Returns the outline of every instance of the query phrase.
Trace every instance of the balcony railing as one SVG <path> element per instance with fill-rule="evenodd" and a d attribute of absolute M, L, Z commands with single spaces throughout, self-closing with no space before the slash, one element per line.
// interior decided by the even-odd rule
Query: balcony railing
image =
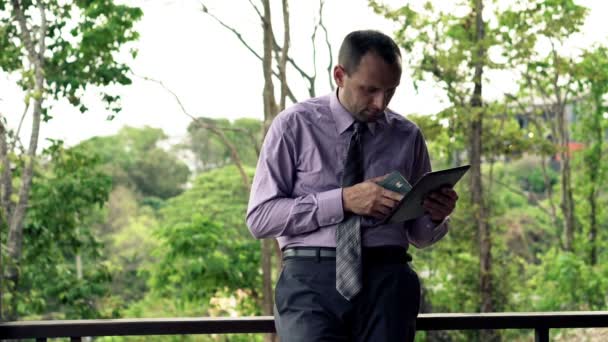
<path fill-rule="evenodd" d="M 74 341 L 80 341 L 83 336 L 137 336 L 160 335 L 249 333 L 274 333 L 274 322 L 270 315 L 260 317 L 226 318 L 175 318 L 141 319 L 70 320 L 52 321 L 21 321 L 0 323 L 0 339 L 34 338 L 38 341 L 45 341 L 49 338 L 67 337 Z M 444 330 L 520 329 L 533 329 L 535 333 L 535 341 L 540 342 L 549 341 L 550 329 L 561 328 L 577 328 L 608 327 L 608 310 L 599 312 L 551 312 L 517 313 L 461 314 L 420 314 L 416 324 L 419 331 Z"/>

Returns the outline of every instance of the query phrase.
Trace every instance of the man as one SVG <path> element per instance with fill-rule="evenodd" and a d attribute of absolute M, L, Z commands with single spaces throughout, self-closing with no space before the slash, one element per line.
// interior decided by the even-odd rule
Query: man
<path fill-rule="evenodd" d="M 399 224 L 381 224 L 403 196 L 375 184 L 388 173 L 397 170 L 413 183 L 431 169 L 426 145 L 422 134 L 416 125 L 387 108 L 401 78 L 401 57 L 399 49 L 391 38 L 377 31 L 355 31 L 346 36 L 340 49 L 338 63 L 333 72 L 338 89 L 330 95 L 314 98 L 294 105 L 278 115 L 268 131 L 257 166 L 248 207 L 247 223 L 255 238 L 276 237 L 283 252 L 284 266 L 276 286 L 275 297 L 275 322 L 281 341 L 413 341 L 420 297 L 420 287 L 417 275 L 409 266 L 408 246 L 425 247 L 441 239 L 447 232 L 447 218 L 455 206 L 457 195 L 452 189 L 443 189 L 432 194 L 423 201 L 427 214 L 415 220 Z"/>

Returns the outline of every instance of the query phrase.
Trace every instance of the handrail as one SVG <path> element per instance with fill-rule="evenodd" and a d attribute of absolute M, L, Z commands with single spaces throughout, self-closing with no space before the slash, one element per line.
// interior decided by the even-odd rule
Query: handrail
<path fill-rule="evenodd" d="M 270 333 L 275 332 L 273 316 L 260 316 L 258 317 L 224 318 L 161 318 L 127 319 L 77 320 L 19 321 L 0 323 L 0 339 L 19 338 L 35 338 L 39 341 L 43 341 L 47 338 L 70 337 L 75 341 L 84 336 L 135 336 L 158 335 L 249 333 Z M 420 314 L 417 320 L 417 329 L 421 331 L 440 330 L 522 329 L 534 329 L 536 333 L 536 341 L 549 341 L 549 329 L 564 328 L 608 327 L 608 311 L 577 311 L 575 312 L 539 312 L 517 313 L 463 313 L 441 314 Z"/>

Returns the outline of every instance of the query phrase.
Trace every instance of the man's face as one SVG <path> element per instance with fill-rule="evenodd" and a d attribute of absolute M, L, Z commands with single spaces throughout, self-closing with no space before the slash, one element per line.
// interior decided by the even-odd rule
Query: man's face
<path fill-rule="evenodd" d="M 381 118 L 396 90 L 400 82 L 401 74 L 401 60 L 399 59 L 393 64 L 388 64 L 379 56 L 373 52 L 369 52 L 362 57 L 358 66 L 349 76 L 341 65 L 337 65 L 334 69 L 334 78 L 339 88 L 338 96 L 342 105 L 360 121 L 369 122 L 373 122 Z"/>

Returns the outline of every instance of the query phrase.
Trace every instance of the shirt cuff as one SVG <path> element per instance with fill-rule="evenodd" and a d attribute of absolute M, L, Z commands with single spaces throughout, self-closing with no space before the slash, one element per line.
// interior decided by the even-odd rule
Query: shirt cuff
<path fill-rule="evenodd" d="M 327 191 L 321 192 L 317 194 L 318 212 L 317 221 L 320 227 L 337 224 L 343 220 L 344 214 L 342 200 L 342 188 L 338 188 Z"/>
<path fill-rule="evenodd" d="M 431 244 L 436 242 L 442 238 L 447 234 L 449 227 L 450 218 L 451 217 L 447 216 L 441 222 L 437 224 L 429 220 L 430 221 L 429 225 L 429 229 L 430 227 L 432 232 L 432 237 Z"/>
<path fill-rule="evenodd" d="M 441 222 L 437 223 L 433 222 L 435 221 L 429 220 L 429 223 L 430 221 L 428 228 L 432 228 L 435 230 L 439 228 L 444 228 L 440 226 L 442 226 L 445 225 L 450 222 L 450 216 L 446 216 Z"/>
<path fill-rule="evenodd" d="M 408 238 L 409 242 L 418 248 L 424 248 L 433 244 L 442 238 L 447 234 L 449 227 L 449 217 L 446 217 L 441 223 L 437 224 L 433 223 L 428 215 L 418 218 L 408 230 Z"/>

